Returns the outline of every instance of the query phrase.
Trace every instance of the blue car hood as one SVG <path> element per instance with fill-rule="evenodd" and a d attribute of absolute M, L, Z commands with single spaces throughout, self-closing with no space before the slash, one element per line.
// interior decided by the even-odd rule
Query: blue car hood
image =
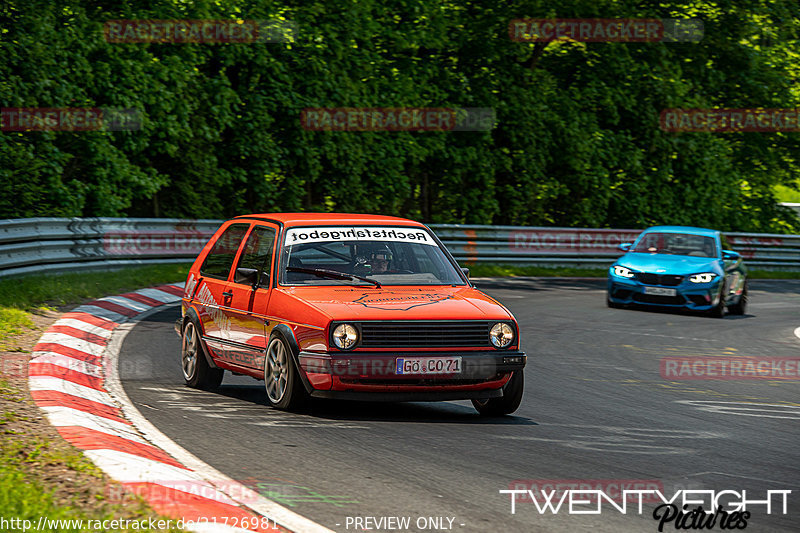
<path fill-rule="evenodd" d="M 640 253 L 628 253 L 616 261 L 615 265 L 621 265 L 636 271 L 655 273 L 663 269 L 665 274 L 680 275 L 685 275 L 706 272 L 721 274 L 722 270 L 717 259 L 713 258 L 660 254 Z"/>

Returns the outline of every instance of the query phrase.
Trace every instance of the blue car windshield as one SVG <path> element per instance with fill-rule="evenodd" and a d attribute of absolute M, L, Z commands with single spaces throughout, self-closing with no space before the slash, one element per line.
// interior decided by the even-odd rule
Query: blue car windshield
<path fill-rule="evenodd" d="M 668 233 L 650 232 L 641 236 L 633 251 L 643 253 L 692 256 L 699 257 L 717 257 L 717 249 L 714 237 L 691 234 L 677 233 Z"/>

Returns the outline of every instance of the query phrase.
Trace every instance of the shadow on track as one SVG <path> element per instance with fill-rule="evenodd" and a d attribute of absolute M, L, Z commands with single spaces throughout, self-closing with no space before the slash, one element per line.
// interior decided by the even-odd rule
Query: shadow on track
<path fill-rule="evenodd" d="M 472 407 L 448 402 L 377 402 L 312 399 L 307 406 L 296 414 L 327 420 L 340 421 L 374 421 L 465 424 L 488 425 L 539 425 L 528 418 L 511 415 L 496 417 L 480 417 Z M 265 409 L 271 409 L 266 403 L 266 394 L 262 385 L 223 385 L 219 389 L 208 393 L 259 405 L 263 405 Z"/>

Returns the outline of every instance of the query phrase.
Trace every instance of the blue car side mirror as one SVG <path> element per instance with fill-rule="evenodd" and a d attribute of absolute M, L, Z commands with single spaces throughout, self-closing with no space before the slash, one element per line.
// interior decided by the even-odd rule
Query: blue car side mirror
<path fill-rule="evenodd" d="M 631 250 L 630 249 L 632 245 L 632 243 L 623 243 L 618 245 L 618 249 L 623 252 L 627 252 Z"/>
<path fill-rule="evenodd" d="M 722 253 L 722 259 L 725 260 L 738 260 L 742 257 L 741 256 L 740 254 L 734 251 L 728 250 L 723 250 Z"/>

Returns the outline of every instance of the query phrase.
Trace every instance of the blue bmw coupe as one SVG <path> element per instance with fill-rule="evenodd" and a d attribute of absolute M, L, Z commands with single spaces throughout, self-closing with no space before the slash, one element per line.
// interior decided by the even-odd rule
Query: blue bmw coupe
<path fill-rule="evenodd" d="M 626 253 L 609 268 L 607 302 L 609 307 L 622 307 L 632 304 L 688 309 L 703 312 L 715 317 L 723 317 L 726 311 L 732 314 L 742 315 L 746 312 L 747 298 L 747 270 L 739 254 L 730 250 L 723 235 L 718 231 L 694 227 L 672 226 L 655 226 L 643 231 L 634 243 L 621 244 L 619 248 Z"/>

